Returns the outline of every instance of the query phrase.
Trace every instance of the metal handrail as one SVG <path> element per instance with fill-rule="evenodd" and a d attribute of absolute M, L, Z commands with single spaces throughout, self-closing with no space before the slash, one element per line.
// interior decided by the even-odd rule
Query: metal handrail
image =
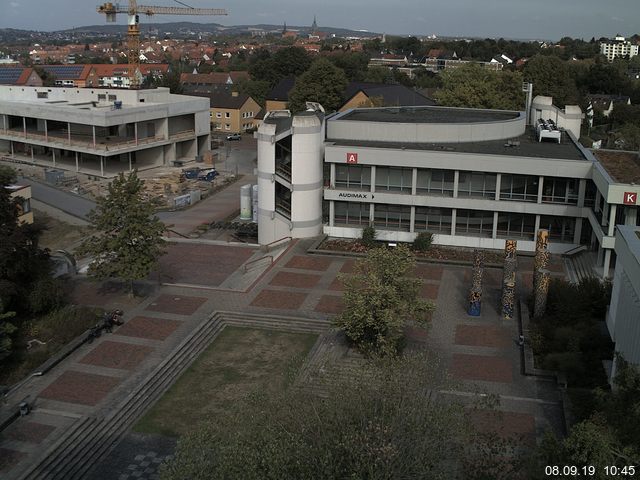
<path fill-rule="evenodd" d="M 291 241 L 292 239 L 292 237 L 290 236 L 286 236 L 279 239 L 273 241 L 265 245 L 262 247 L 267 249 L 273 245 L 284 240 L 287 240 Z"/>
<path fill-rule="evenodd" d="M 585 245 L 578 245 L 578 246 L 571 249 L 563 253 L 562 255 L 566 257 L 573 256 L 573 255 L 587 250 L 587 246 Z"/>
<path fill-rule="evenodd" d="M 272 255 L 265 255 L 249 262 L 243 265 L 244 273 L 247 273 L 249 265 L 257 263 L 257 262 L 265 259 L 268 258 L 270 259 L 270 265 L 274 264 L 274 259 Z"/>

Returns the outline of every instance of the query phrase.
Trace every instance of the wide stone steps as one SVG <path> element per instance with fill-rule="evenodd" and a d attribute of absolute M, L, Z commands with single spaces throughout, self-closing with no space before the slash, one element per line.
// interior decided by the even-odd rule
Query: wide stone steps
<path fill-rule="evenodd" d="M 90 417 L 80 421 L 78 427 L 69 432 L 61 442 L 48 451 L 43 457 L 21 476 L 21 480 L 41 479 L 54 480 L 79 480 L 85 477 L 90 468 L 103 458 L 133 424 L 174 382 L 179 376 L 212 341 L 224 327 L 224 323 L 218 314 L 203 322 L 175 349 L 173 354 L 160 363 L 153 372 L 120 403 L 111 413 L 100 419 Z"/>
<path fill-rule="evenodd" d="M 330 329 L 331 325 L 330 321 L 325 319 L 315 319 L 294 317 L 228 312 L 219 312 L 225 324 L 234 326 L 243 327 L 259 328 L 297 333 L 313 333 L 320 334 Z"/>
<path fill-rule="evenodd" d="M 592 252 L 580 252 L 579 254 L 572 256 L 570 260 L 576 275 L 578 282 L 586 278 L 595 276 L 594 268 L 595 264 Z"/>

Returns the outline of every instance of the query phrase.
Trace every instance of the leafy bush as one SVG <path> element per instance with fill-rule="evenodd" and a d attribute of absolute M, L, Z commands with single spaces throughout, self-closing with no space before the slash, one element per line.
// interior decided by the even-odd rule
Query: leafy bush
<path fill-rule="evenodd" d="M 370 247 L 375 246 L 376 242 L 377 232 L 373 226 L 368 226 L 363 228 L 362 232 L 361 241 L 365 246 Z"/>
<path fill-rule="evenodd" d="M 61 307 L 66 301 L 66 295 L 61 280 L 52 278 L 48 276 L 42 276 L 34 282 L 28 295 L 29 311 L 33 314 L 41 314 Z"/>
<path fill-rule="evenodd" d="M 415 239 L 413 245 L 414 250 L 421 252 L 425 252 L 429 250 L 433 243 L 434 237 L 433 233 L 427 232 L 420 232 Z"/>

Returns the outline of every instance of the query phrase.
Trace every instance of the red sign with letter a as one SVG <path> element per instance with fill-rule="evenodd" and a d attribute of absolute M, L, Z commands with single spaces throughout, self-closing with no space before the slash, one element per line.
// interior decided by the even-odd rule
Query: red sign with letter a
<path fill-rule="evenodd" d="M 637 196 L 638 194 L 634 192 L 625 192 L 624 194 L 623 203 L 626 205 L 636 205 L 637 201 Z"/>
<path fill-rule="evenodd" d="M 347 153 L 347 158 L 346 163 L 349 164 L 357 164 L 358 162 L 358 154 L 356 153 Z"/>

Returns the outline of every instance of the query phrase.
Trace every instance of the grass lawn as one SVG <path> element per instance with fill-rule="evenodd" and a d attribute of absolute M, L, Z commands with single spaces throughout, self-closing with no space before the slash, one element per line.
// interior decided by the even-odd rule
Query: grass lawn
<path fill-rule="evenodd" d="M 46 226 L 40 238 L 39 245 L 44 248 L 48 248 L 52 251 L 63 249 L 69 250 L 87 235 L 88 227 L 73 225 L 53 217 L 44 212 L 34 209 L 35 218 Z"/>
<path fill-rule="evenodd" d="M 196 360 L 157 403 L 133 428 L 137 432 L 159 434 L 176 437 L 188 433 L 198 424 L 221 415 L 235 402 L 256 389 L 286 387 L 286 374 L 298 365 L 307 354 L 317 339 L 317 335 L 291 333 L 227 326 L 216 339 Z"/>

